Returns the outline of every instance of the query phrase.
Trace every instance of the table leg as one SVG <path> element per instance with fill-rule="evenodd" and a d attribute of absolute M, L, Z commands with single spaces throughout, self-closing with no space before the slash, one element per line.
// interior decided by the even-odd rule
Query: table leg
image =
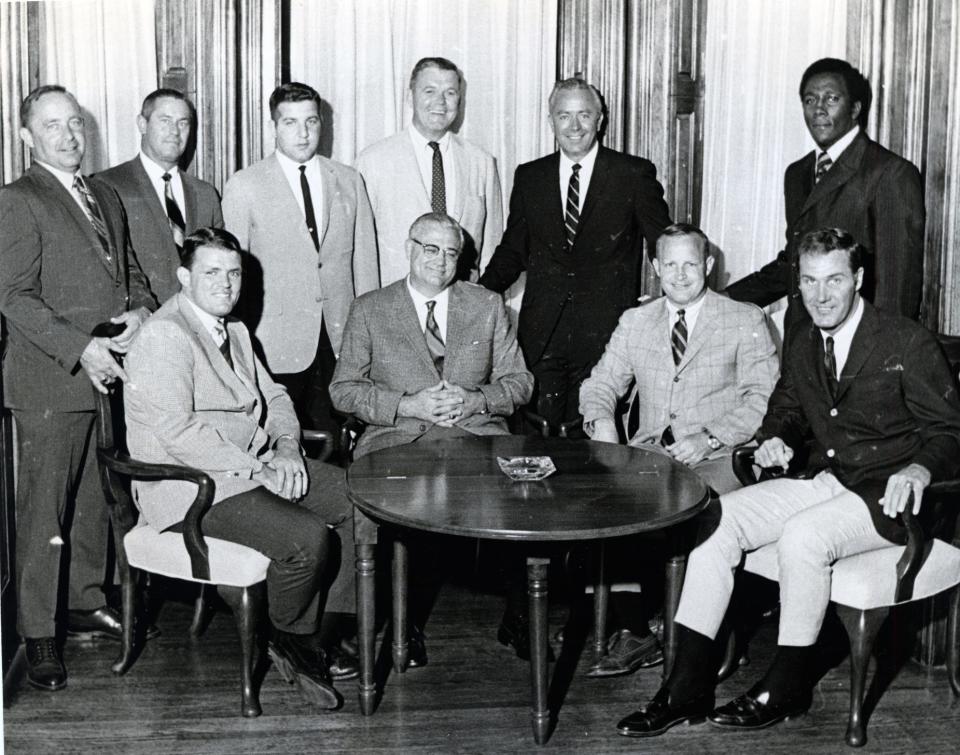
<path fill-rule="evenodd" d="M 548 583 L 547 578 L 549 558 L 527 557 L 527 568 L 529 608 L 529 640 L 531 653 L 530 666 L 531 670 L 532 704 L 531 717 L 535 742 L 542 745 L 546 742 L 549 734 L 550 714 L 547 701 L 548 691 L 547 633 Z"/>
<path fill-rule="evenodd" d="M 605 541 L 601 541 L 596 545 L 595 555 L 594 578 L 594 662 L 592 670 L 598 670 L 603 657 L 607 654 L 606 644 L 607 634 L 607 619 L 610 589 L 605 576 Z"/>
<path fill-rule="evenodd" d="M 354 525 L 354 535 L 356 547 L 356 580 L 358 636 L 360 671 L 358 683 L 358 693 L 360 709 L 363 715 L 371 715 L 374 711 L 376 695 L 376 686 L 374 676 L 375 646 L 375 556 L 378 528 L 376 524 L 355 508 Z"/>
<path fill-rule="evenodd" d="M 393 630 L 392 653 L 394 670 L 398 673 L 404 673 L 407 666 L 409 648 L 407 630 L 408 551 L 404 542 L 396 535 L 393 544 L 392 582 L 392 622 Z"/>

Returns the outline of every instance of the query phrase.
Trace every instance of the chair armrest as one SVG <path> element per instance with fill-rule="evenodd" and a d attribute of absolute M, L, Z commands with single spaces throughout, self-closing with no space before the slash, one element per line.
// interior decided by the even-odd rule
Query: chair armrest
<path fill-rule="evenodd" d="M 753 465 L 756 446 L 748 446 L 742 445 L 734 448 L 731 457 L 732 470 L 738 481 L 744 486 L 749 486 L 759 481 Z"/>
<path fill-rule="evenodd" d="M 534 427 L 536 428 L 543 437 L 549 437 L 551 428 L 546 418 L 526 407 L 520 407 L 521 416 Z"/>
<path fill-rule="evenodd" d="M 301 432 L 302 439 L 304 443 L 323 443 L 322 449 L 318 460 L 322 462 L 326 461 L 334 451 L 334 437 L 332 432 L 324 430 L 308 430 L 306 429 Z"/>
<path fill-rule="evenodd" d="M 184 543 L 190 557 L 193 576 L 198 579 L 209 580 L 210 576 L 208 549 L 202 535 L 201 520 L 212 504 L 215 491 L 215 483 L 209 475 L 197 469 L 184 466 L 148 463 L 135 460 L 113 449 L 98 448 L 97 453 L 100 463 L 112 472 L 134 479 L 147 480 L 180 480 L 195 483 L 198 487 L 197 494 L 184 519 L 183 530 Z M 114 489 L 111 479 L 111 491 Z"/>

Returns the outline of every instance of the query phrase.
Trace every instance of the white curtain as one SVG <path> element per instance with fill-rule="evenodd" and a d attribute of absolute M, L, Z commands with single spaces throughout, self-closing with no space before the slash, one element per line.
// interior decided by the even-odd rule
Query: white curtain
<path fill-rule="evenodd" d="M 722 253 L 722 269 L 717 280 L 720 288 L 755 270 L 775 257 L 784 245 L 783 175 L 786 166 L 814 148 L 805 126 L 798 94 L 800 78 L 807 65 L 822 57 L 845 58 L 847 0 L 709 0 L 707 18 L 705 75 L 704 166 L 701 226 Z"/>
<path fill-rule="evenodd" d="M 87 147 L 82 169 L 86 173 L 95 172 L 132 157 L 138 151 L 140 138 L 135 119 L 144 96 L 157 87 L 154 0 L 56 0 L 41 3 L 40 84 L 62 84 L 77 97 L 86 118 Z"/>

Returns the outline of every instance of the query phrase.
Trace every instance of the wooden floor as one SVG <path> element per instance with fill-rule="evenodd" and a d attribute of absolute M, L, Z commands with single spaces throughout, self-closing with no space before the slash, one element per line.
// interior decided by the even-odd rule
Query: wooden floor
<path fill-rule="evenodd" d="M 456 583 L 444 586 L 426 629 L 430 662 L 427 667 L 388 677 L 381 704 L 373 717 L 359 716 L 354 681 L 341 684 L 347 702 L 339 713 L 318 714 L 271 668 L 266 671 L 261 694 L 264 715 L 251 721 L 239 718 L 238 643 L 230 613 L 218 613 L 200 641 L 191 641 L 187 634 L 190 612 L 187 602 L 165 602 L 158 620 L 164 634 L 150 643 L 134 667 L 123 677 L 113 677 L 109 667 L 118 647 L 111 643 L 68 643 L 64 655 L 70 673 L 68 689 L 54 694 L 35 691 L 22 684 L 3 712 L 6 753 L 129 752 L 133 753 L 374 752 L 552 752 L 831 753 L 842 752 L 849 684 L 846 660 L 821 680 L 810 715 L 758 733 L 730 733 L 704 725 L 678 727 L 654 740 L 629 740 L 616 735 L 615 722 L 657 690 L 660 669 L 651 669 L 623 678 L 594 680 L 583 677 L 589 651 L 585 651 L 566 686 L 556 728 L 545 749 L 534 746 L 530 731 L 528 666 L 496 643 L 494 636 L 503 598 Z M 953 703 L 944 669 L 927 670 L 908 662 L 882 697 L 871 717 L 866 752 L 903 753 L 957 752 L 960 740 L 960 706 Z M 723 701 L 740 693 L 760 675 L 774 643 L 774 626 L 763 626 L 750 647 L 754 661 L 721 686 L 717 697 Z M 565 605 L 551 607 L 551 632 L 563 625 L 568 611 Z"/>

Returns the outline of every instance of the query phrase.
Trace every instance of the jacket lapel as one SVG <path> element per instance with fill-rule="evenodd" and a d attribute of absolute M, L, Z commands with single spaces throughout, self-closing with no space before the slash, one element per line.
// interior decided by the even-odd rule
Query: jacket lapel
<path fill-rule="evenodd" d="M 184 210 L 185 214 L 184 220 L 188 235 L 196 226 L 196 219 L 199 215 L 198 202 L 198 198 L 192 181 L 189 181 L 185 173 L 181 170 L 180 173 L 184 196 L 185 206 Z"/>
<path fill-rule="evenodd" d="M 420 326 L 419 320 L 414 303 L 407 289 L 406 277 L 392 285 L 395 285 L 392 307 L 395 319 L 412 349 L 426 366 L 436 373 L 436 369 L 433 360 L 427 348 L 423 331 Z"/>
<path fill-rule="evenodd" d="M 449 288 L 448 299 L 446 334 L 444 365 L 444 373 L 453 374 L 448 367 L 451 357 L 464 353 L 463 345 L 466 329 L 465 312 L 459 283 L 455 283 Z"/>
<path fill-rule="evenodd" d="M 318 236 L 320 248 L 322 248 L 329 227 L 333 200 L 338 190 L 336 177 L 331 167 L 326 163 L 324 159 L 318 157 L 319 169 L 323 189 L 321 219 L 320 218 L 321 225 Z"/>
<path fill-rule="evenodd" d="M 454 135 L 451 134 L 449 148 L 455 175 L 454 179 L 457 189 L 455 197 L 455 206 L 448 209 L 448 214 L 460 223 L 464 211 L 465 197 L 467 190 L 466 182 L 469 175 L 469 167 L 467 163 L 466 151 L 461 148 Z"/>
<path fill-rule="evenodd" d="M 550 160 L 544 162 L 544 172 L 537 180 L 548 199 L 546 203 L 546 208 L 551 208 L 545 217 L 552 217 L 555 236 L 558 241 L 557 249 L 563 250 L 566 246 L 565 211 L 564 203 L 566 199 L 559 193 L 560 179 L 559 173 L 560 157 L 560 151 L 553 153 Z"/>
<path fill-rule="evenodd" d="M 137 194 L 142 197 L 148 206 L 158 228 L 170 233 L 167 215 L 145 170 L 138 155 L 131 161 L 132 167 L 132 175 L 136 185 Z M 185 197 L 187 197 L 187 186 L 181 174 L 181 179 L 184 189 Z M 189 208 L 185 223 L 189 219 Z M 170 238 L 172 244 L 172 234 Z"/>
<path fill-rule="evenodd" d="M 280 216 L 278 220 L 278 227 L 291 229 L 295 236 L 306 240 L 312 248 L 313 244 L 306 226 L 304 216 L 274 152 L 269 161 L 268 168 L 270 179 L 269 185 L 263 187 L 263 194 L 269 204 L 276 208 Z"/>
<path fill-rule="evenodd" d="M 854 378 L 859 374 L 867 360 L 879 343 L 877 333 L 879 329 L 876 311 L 864 300 L 863 305 L 864 309 L 861 321 L 853 338 L 848 356 L 839 376 L 837 396 L 837 402 L 841 399 L 852 383 Z"/>
<path fill-rule="evenodd" d="M 814 183 L 814 175 L 816 155 L 816 151 L 809 156 L 810 164 L 804 174 L 805 180 L 809 181 L 812 187 L 802 207 L 798 217 L 802 216 L 818 203 L 835 192 L 850 180 L 859 170 L 867 143 L 866 138 L 861 131 L 855 138 L 832 167 L 828 170 L 819 183 Z"/>
<path fill-rule="evenodd" d="M 682 371 L 710 338 L 718 327 L 717 323 L 718 319 L 716 315 L 717 305 L 713 292 L 708 289 L 704 296 L 704 301 L 692 332 L 688 334 L 688 342 L 680 363 L 677 368 L 677 372 Z"/>
<path fill-rule="evenodd" d="M 603 147 L 599 147 L 592 174 L 580 215 L 578 230 L 584 226 L 597 203 L 599 195 L 603 192 L 606 182 L 609 169 L 609 163 L 607 152 Z"/>
<path fill-rule="evenodd" d="M 190 303 L 185 298 L 181 292 L 178 296 L 178 307 L 185 320 L 189 325 L 207 358 L 210 365 L 218 377 L 238 398 L 238 402 L 242 402 L 240 398 L 242 391 L 250 391 L 249 386 L 227 362 L 210 334 L 196 315 Z M 231 337 L 231 354 L 237 353 L 237 344 L 241 339 L 233 339 L 234 328 L 230 328 L 228 322 L 228 332 Z M 235 367 L 246 361 L 240 351 L 234 360 Z"/>

